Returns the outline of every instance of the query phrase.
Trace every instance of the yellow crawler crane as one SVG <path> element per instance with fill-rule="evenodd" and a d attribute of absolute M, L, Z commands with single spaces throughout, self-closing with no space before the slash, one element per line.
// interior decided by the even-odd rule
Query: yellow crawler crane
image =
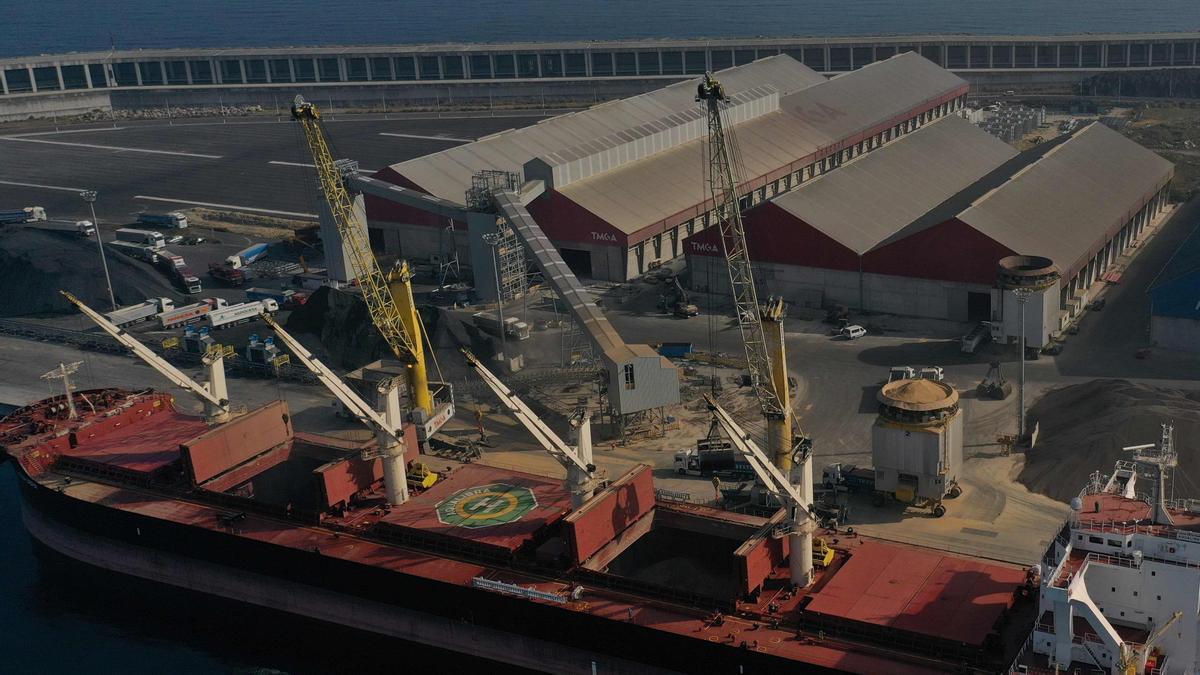
<path fill-rule="evenodd" d="M 406 262 L 400 261 L 385 275 L 371 251 L 365 225 L 355 215 L 352 201 L 329 147 L 318 108 L 297 95 L 291 110 L 293 118 L 300 123 L 312 155 L 321 186 L 340 236 L 349 252 L 357 274 L 357 284 L 374 324 L 397 358 L 407 365 L 409 390 L 413 409 L 422 411 L 427 419 L 434 414 L 434 398 L 430 389 L 419 320 L 410 282 L 411 276 Z"/>

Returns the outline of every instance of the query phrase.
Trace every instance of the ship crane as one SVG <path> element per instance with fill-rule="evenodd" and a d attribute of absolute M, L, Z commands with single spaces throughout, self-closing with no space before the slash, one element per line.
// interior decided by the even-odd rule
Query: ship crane
<path fill-rule="evenodd" d="M 724 88 L 709 72 L 697 86 L 696 100 L 705 102 L 708 122 L 708 177 L 739 327 L 746 354 L 750 380 L 766 422 L 767 434 L 767 451 L 780 476 L 795 474 L 803 499 L 792 506 L 806 511 L 812 505 L 812 442 L 803 433 L 791 407 L 783 327 L 785 310 L 783 298 L 771 297 L 765 305 L 759 304 L 742 217 L 738 189 L 740 182 L 735 174 L 737 156 L 726 133 L 720 106 L 726 99 Z M 792 550 L 802 549 L 802 555 L 792 555 L 793 577 L 802 577 L 805 585 L 812 580 L 812 528 L 806 523 L 794 537 Z"/>
<path fill-rule="evenodd" d="M 402 504 L 408 500 L 409 495 L 407 483 L 403 418 L 400 411 L 397 383 L 392 379 L 385 380 L 379 387 L 380 393 L 385 395 L 382 415 L 376 411 L 334 373 L 268 315 L 264 313 L 260 316 L 274 331 L 295 357 L 317 376 L 318 380 L 361 422 L 375 432 L 384 471 L 384 484 L 388 503 L 395 505 Z"/>
<path fill-rule="evenodd" d="M 768 450 L 776 467 L 788 473 L 797 457 L 806 463 L 811 450 L 811 441 L 803 435 L 790 405 L 786 359 L 783 337 L 784 304 L 782 298 L 769 298 L 765 307 L 759 303 L 738 196 L 739 177 L 735 175 L 738 161 L 725 128 L 720 105 L 726 98 L 723 85 L 707 72 L 697 87 L 696 101 L 704 101 L 707 110 L 708 132 L 707 150 L 709 190 L 712 197 L 739 327 L 746 354 L 750 381 L 766 422 Z"/>
<path fill-rule="evenodd" d="M 744 456 L 767 491 L 782 503 L 787 513 L 786 529 L 789 540 L 789 569 L 791 582 L 800 587 L 806 587 L 813 582 L 813 532 L 818 521 L 810 509 L 812 502 L 812 490 L 811 479 L 807 484 L 793 485 L 783 471 L 772 463 L 767 456 L 733 418 L 730 414 L 719 405 L 713 396 L 705 394 L 705 398 L 717 422 L 728 436 L 735 449 Z"/>
<path fill-rule="evenodd" d="M 203 404 L 205 420 L 213 425 L 226 422 L 232 417 L 224 369 L 224 359 L 228 352 L 221 346 L 214 346 L 203 357 L 207 381 L 206 385 L 199 384 L 159 356 L 123 329 L 119 328 L 67 291 L 59 291 L 62 295 L 102 329 L 174 384 L 188 391 Z"/>
<path fill-rule="evenodd" d="M 395 267 L 385 275 L 371 249 L 365 225 L 356 214 L 351 197 L 344 183 L 342 173 L 332 155 L 318 108 L 298 95 L 291 109 L 292 116 L 301 125 L 315 165 L 321 187 L 340 237 L 350 254 L 358 287 L 373 323 L 395 356 L 407 365 L 408 387 L 414 422 L 424 425 L 429 420 L 433 420 L 435 428 L 424 430 L 427 436 L 436 431 L 436 426 L 453 416 L 452 393 L 446 383 L 439 383 L 442 390 L 450 393 L 451 400 L 437 405 L 449 409 L 435 411 L 435 398 L 428 375 L 420 322 L 413 296 L 410 271 L 406 262 L 398 261 Z"/>
<path fill-rule="evenodd" d="M 573 508 L 578 509 L 593 495 L 596 484 L 595 474 L 596 468 L 593 462 L 589 416 L 584 412 L 573 425 L 577 439 L 577 445 L 573 447 L 567 444 L 538 417 L 531 409 L 492 373 L 471 353 L 464 348 L 463 352 L 469 364 L 512 414 L 535 438 L 544 449 L 567 470 L 567 482 Z"/>

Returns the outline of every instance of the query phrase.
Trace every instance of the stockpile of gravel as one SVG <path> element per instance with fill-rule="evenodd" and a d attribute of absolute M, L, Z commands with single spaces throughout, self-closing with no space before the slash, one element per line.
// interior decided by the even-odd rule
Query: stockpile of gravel
<path fill-rule="evenodd" d="M 0 229 L 0 317 L 11 317 L 67 313 L 75 311 L 57 291 L 68 290 L 98 310 L 107 310 L 109 306 L 108 294 L 95 238 L 80 238 L 74 234 L 41 230 L 26 226 L 10 225 Z M 139 303 L 150 297 L 169 297 L 178 302 L 181 297 L 162 274 L 149 264 L 108 251 L 107 260 L 116 299 L 119 305 Z"/>
<path fill-rule="evenodd" d="M 1019 480 L 1031 490 L 1065 502 L 1076 496 L 1094 471 L 1110 474 L 1117 460 L 1132 458 L 1122 447 L 1160 442 L 1162 423 L 1173 423 L 1175 444 L 1179 454 L 1175 493 L 1181 497 L 1200 497 L 1200 391 L 1152 387 L 1123 380 L 1097 380 L 1052 390 L 1039 399 L 1030 411 L 1030 418 L 1041 426 L 1037 445 L 1028 455 Z"/>

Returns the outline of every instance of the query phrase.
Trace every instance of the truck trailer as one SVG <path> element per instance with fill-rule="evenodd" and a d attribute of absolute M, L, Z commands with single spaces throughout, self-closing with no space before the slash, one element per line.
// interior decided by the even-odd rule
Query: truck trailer
<path fill-rule="evenodd" d="M 137 220 L 138 224 L 156 227 L 162 227 L 176 229 L 183 229 L 188 227 L 188 223 L 186 218 L 181 212 L 172 212 L 164 214 L 160 214 L 144 213 L 139 215 Z"/>
<path fill-rule="evenodd" d="M 159 256 L 154 248 L 148 245 L 126 241 L 111 241 L 104 244 L 111 249 L 128 256 L 154 264 L 158 264 L 159 260 Z"/>
<path fill-rule="evenodd" d="M 209 274 L 215 279 L 229 286 L 238 287 L 244 284 L 246 279 L 244 272 L 227 264 L 214 262 L 209 264 Z"/>
<path fill-rule="evenodd" d="M 8 209 L 0 210 L 0 225 L 25 223 L 42 221 L 46 221 L 47 217 L 44 209 L 39 206 L 33 206 L 16 209 Z"/>
<path fill-rule="evenodd" d="M 202 320 L 210 311 L 226 307 L 226 300 L 219 298 L 208 298 L 199 302 L 165 311 L 157 315 L 160 324 L 163 329 L 169 329 L 193 323 Z"/>
<path fill-rule="evenodd" d="M 115 231 L 116 239 L 119 241 L 147 245 L 156 250 L 165 247 L 165 239 L 160 232 L 131 228 L 120 228 Z"/>
<path fill-rule="evenodd" d="M 118 309 L 104 315 L 109 322 L 118 327 L 123 327 L 148 320 L 161 313 L 174 309 L 173 301 L 168 298 L 160 297 L 158 298 L 150 298 L 142 303 Z"/>
<path fill-rule="evenodd" d="M 531 333 L 528 324 L 513 317 L 506 317 L 503 322 L 503 336 L 508 339 L 519 340 L 529 339 Z M 477 312 L 473 317 L 475 325 L 482 330 L 497 337 L 501 337 L 501 322 L 497 317 L 487 312 Z"/>
<path fill-rule="evenodd" d="M 754 470 L 741 454 L 731 448 L 705 449 L 690 448 L 675 452 L 673 467 L 678 475 L 711 476 L 732 479 L 749 479 L 755 476 Z"/>
<path fill-rule="evenodd" d="M 248 322 L 256 319 L 262 313 L 273 314 L 279 311 L 279 305 L 273 300 L 268 299 L 260 301 L 242 303 L 211 311 L 205 317 L 211 329 L 220 329 Z"/>
<path fill-rule="evenodd" d="M 40 230 L 70 233 L 82 238 L 93 236 L 97 232 L 91 221 L 85 220 L 72 223 L 56 223 L 48 222 L 34 226 Z"/>
<path fill-rule="evenodd" d="M 226 258 L 225 263 L 232 268 L 236 269 L 240 269 L 266 256 L 268 251 L 268 245 L 265 243 L 259 243 L 246 248 L 239 252 Z"/>

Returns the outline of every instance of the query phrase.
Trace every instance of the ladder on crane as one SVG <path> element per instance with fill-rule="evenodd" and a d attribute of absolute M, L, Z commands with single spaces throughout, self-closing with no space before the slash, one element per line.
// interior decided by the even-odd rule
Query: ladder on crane
<path fill-rule="evenodd" d="M 345 185 L 342 172 L 332 155 L 317 107 L 297 94 L 291 109 L 292 117 L 299 122 L 313 158 L 320 184 L 339 234 L 354 263 L 358 289 L 366 304 L 373 323 L 395 356 L 408 365 L 408 387 L 412 412 L 419 418 L 412 421 L 422 424 L 431 419 L 434 424 L 443 423 L 453 415 L 452 391 L 447 383 L 433 383 L 429 381 L 422 330 L 411 287 L 411 273 L 406 261 L 399 261 L 385 274 L 371 250 L 365 225 L 355 214 L 351 197 Z M 437 403 L 431 383 L 436 386 L 449 400 Z M 437 429 L 424 429 L 427 436 Z M 448 414 L 442 413 L 448 405 Z"/>

